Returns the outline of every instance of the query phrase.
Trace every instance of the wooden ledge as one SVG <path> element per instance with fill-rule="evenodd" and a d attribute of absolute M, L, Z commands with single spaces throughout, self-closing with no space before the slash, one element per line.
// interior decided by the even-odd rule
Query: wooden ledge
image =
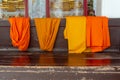
<path fill-rule="evenodd" d="M 109 21 L 109 27 L 114 27 L 112 26 L 116 27 L 120 27 L 120 18 L 110 18 Z M 0 20 L 0 27 L 9 27 L 10 25 L 8 21 L 9 20 Z M 65 19 L 61 19 L 60 27 L 64 27 L 66 22 L 66 20 Z M 34 21 L 35 20 L 31 20 L 30 23 L 31 23 L 31 27 L 34 27 L 35 26 Z"/>

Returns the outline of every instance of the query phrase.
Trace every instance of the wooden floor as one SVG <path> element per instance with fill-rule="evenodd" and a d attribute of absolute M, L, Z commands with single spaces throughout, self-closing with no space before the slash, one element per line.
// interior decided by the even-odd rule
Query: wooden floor
<path fill-rule="evenodd" d="M 115 65 L 120 66 L 120 53 L 89 53 L 75 54 L 71 54 L 60 52 L 56 52 L 52 53 L 51 51 L 51 53 L 45 52 L 47 53 L 43 52 L 44 53 L 40 52 L 12 52 L 8 51 L 10 52 L 3 51 L 5 52 L 0 52 L 0 65 L 9 66 L 117 66 Z"/>
<path fill-rule="evenodd" d="M 90 53 L 74 54 L 70 54 L 63 52 L 56 52 L 52 53 L 44 52 L 10 52 L 2 51 L 4 52 L 0 52 L 0 80 L 120 80 L 120 53 Z"/>

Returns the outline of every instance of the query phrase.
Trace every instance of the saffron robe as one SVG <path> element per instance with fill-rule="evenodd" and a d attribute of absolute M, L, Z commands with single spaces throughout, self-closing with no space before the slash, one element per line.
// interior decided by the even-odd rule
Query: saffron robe
<path fill-rule="evenodd" d="M 82 53 L 86 48 L 86 17 L 80 16 L 82 17 L 73 16 L 75 17 L 70 16 L 72 17 L 66 17 L 66 26 L 64 32 L 64 38 L 68 40 L 68 47 L 69 53 Z"/>
<path fill-rule="evenodd" d="M 25 51 L 28 49 L 30 38 L 30 27 L 29 18 L 21 17 L 17 17 L 15 18 L 9 18 L 10 26 L 11 24 L 10 29 L 10 36 L 12 43 L 12 44 L 14 47 L 18 47 L 20 49 L 18 50 Z"/>
<path fill-rule="evenodd" d="M 35 22 L 38 38 L 41 51 L 42 50 L 48 51 L 52 51 L 53 49 L 56 38 L 57 33 L 59 28 L 60 20 L 59 18 L 35 18 L 35 20 L 34 18 Z"/>
<path fill-rule="evenodd" d="M 87 20 L 86 34 L 87 38 L 86 36 L 87 40 L 87 48 L 88 46 L 91 50 L 91 52 L 98 52 L 102 51 L 110 46 L 110 39 L 108 25 L 108 18 L 106 17 L 99 17 L 89 16 L 88 15 Z"/>

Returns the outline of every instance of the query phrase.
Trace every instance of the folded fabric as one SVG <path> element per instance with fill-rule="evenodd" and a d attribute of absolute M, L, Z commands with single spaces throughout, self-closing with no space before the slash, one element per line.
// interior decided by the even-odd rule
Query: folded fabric
<path fill-rule="evenodd" d="M 21 50 L 22 51 L 26 51 L 29 45 L 30 37 L 30 27 L 29 18 L 21 17 L 17 17 L 15 18 L 9 18 L 10 26 L 11 24 L 10 31 L 10 36 L 12 43 L 12 44 L 14 47 L 18 47 L 20 51 Z"/>
<path fill-rule="evenodd" d="M 52 51 L 53 49 L 56 38 L 57 33 L 59 28 L 60 20 L 59 18 L 35 18 L 35 20 L 34 18 L 35 22 L 38 38 L 41 51 L 42 50 L 48 51 Z"/>
<path fill-rule="evenodd" d="M 80 16 L 82 17 L 77 16 L 79 17 L 75 16 L 73 17 L 66 17 L 66 26 L 64 31 L 64 35 L 65 39 L 68 39 L 68 45 L 69 53 L 82 53 L 86 48 L 86 17 Z"/>
<path fill-rule="evenodd" d="M 102 51 L 110 46 L 110 39 L 108 25 L 108 18 L 106 17 L 100 17 L 88 16 L 87 19 L 87 23 L 86 27 L 87 25 L 86 29 L 87 43 L 87 47 L 91 48 L 92 53 L 93 52 L 97 52 Z"/>

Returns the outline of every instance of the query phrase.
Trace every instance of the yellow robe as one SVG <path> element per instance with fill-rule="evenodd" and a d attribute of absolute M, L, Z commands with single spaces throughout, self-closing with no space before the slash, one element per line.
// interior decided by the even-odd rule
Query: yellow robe
<path fill-rule="evenodd" d="M 34 18 L 35 22 L 38 38 L 41 51 L 42 50 L 48 51 L 52 51 L 53 49 L 56 38 L 57 33 L 59 28 L 60 20 L 59 18 L 35 18 L 35 20 Z"/>
<path fill-rule="evenodd" d="M 82 17 L 66 17 L 66 27 L 64 31 L 64 35 L 65 39 L 68 39 L 68 45 L 69 53 L 82 53 L 86 48 L 86 17 L 80 16 Z"/>

